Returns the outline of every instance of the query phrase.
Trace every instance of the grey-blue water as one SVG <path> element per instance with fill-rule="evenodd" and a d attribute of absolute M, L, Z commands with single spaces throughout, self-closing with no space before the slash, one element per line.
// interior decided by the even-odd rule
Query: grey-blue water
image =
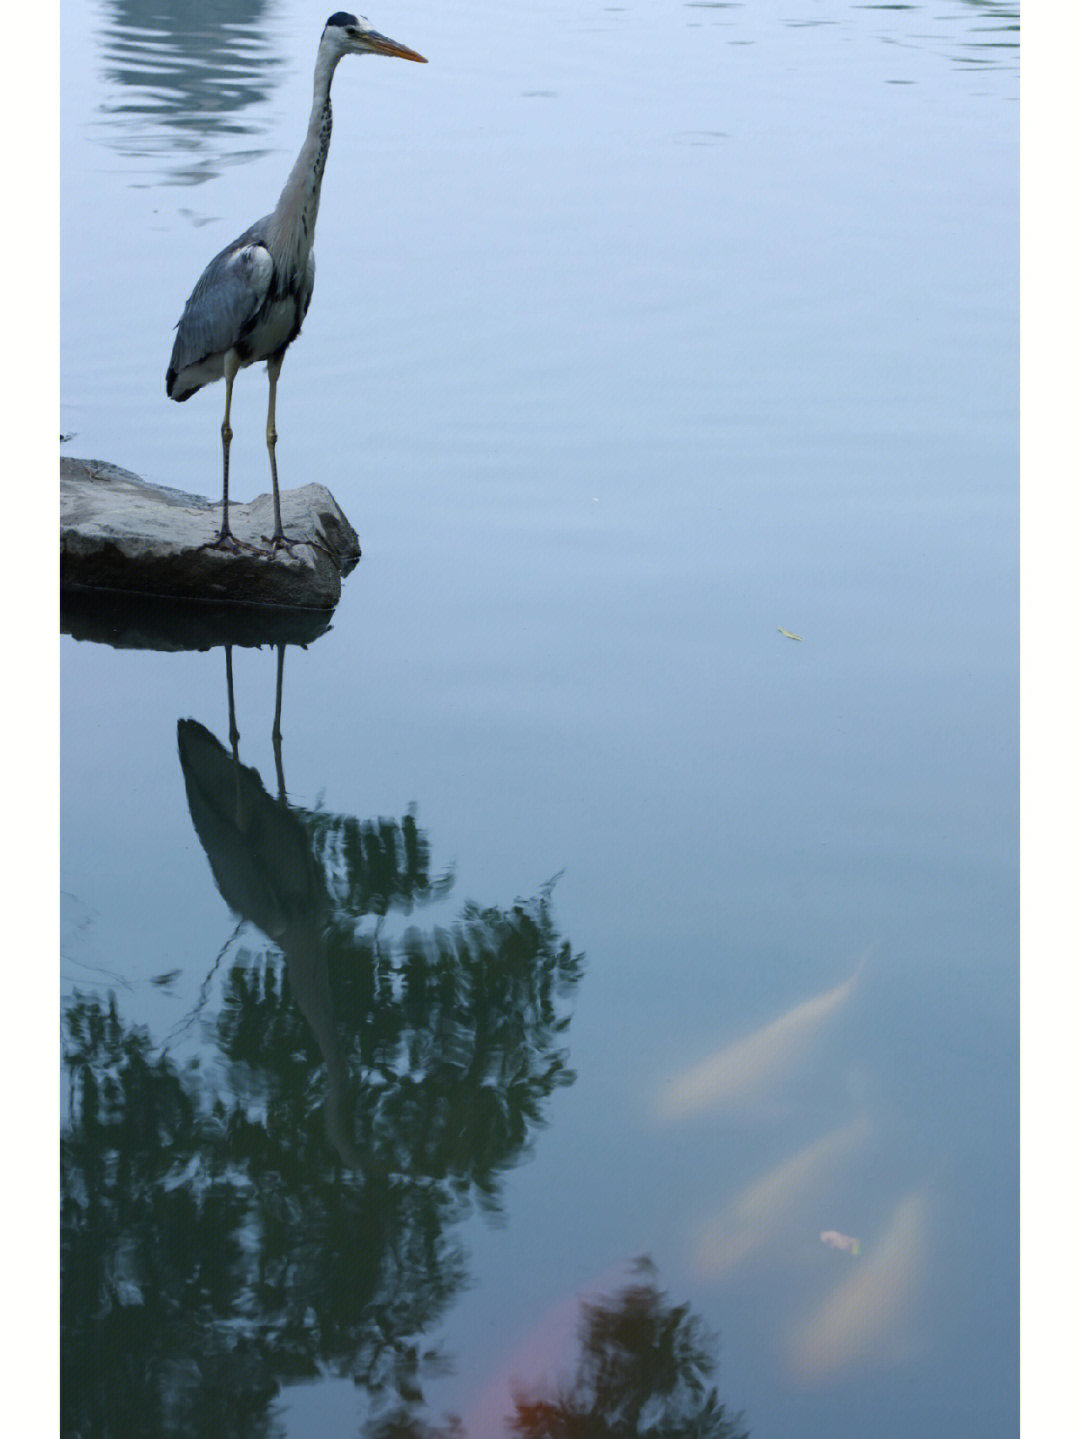
<path fill-rule="evenodd" d="M 1003 3 L 719 3 L 425 7 L 408 0 L 369 18 L 430 63 L 346 59 L 338 70 L 311 313 L 283 368 L 277 415 L 282 484 L 326 483 L 356 526 L 364 552 L 329 626 L 279 650 L 186 630 L 180 616 L 66 610 L 63 654 L 64 1426 L 71 1435 L 435 1435 L 555 1434 L 751 1434 L 757 1439 L 997 1439 L 1017 1432 L 1017 491 L 1018 9 Z M 291 0 L 64 6 L 62 73 L 62 407 L 65 452 L 113 461 L 157 482 L 219 495 L 222 385 L 175 406 L 163 394 L 173 324 L 209 256 L 274 202 L 303 136 L 322 14 Z M 242 501 L 268 489 L 262 367 L 236 382 L 231 491 Z M 230 744 L 228 658 L 239 741 Z"/>

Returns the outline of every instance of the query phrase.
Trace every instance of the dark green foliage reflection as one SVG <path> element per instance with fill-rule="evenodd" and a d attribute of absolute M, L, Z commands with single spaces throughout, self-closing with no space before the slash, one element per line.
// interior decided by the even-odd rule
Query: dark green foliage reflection
<path fill-rule="evenodd" d="M 271 941 L 261 952 L 238 951 L 225 976 L 223 1002 L 210 1033 L 217 1053 L 185 1067 L 121 1018 L 115 1000 L 76 994 L 63 1019 L 69 1105 L 62 1141 L 62 1424 L 69 1435 L 256 1435 L 267 1431 L 270 1402 L 284 1381 L 330 1372 L 350 1376 L 379 1409 L 420 1406 L 424 1378 L 446 1362 L 423 1342 L 467 1279 L 466 1257 L 454 1230 L 474 1206 L 498 1211 L 501 1176 L 527 1156 L 552 1091 L 573 1081 L 563 1044 L 581 961 L 555 930 L 548 891 L 504 909 L 466 904 L 446 927 L 410 928 L 392 942 L 359 921 L 445 894 L 450 881 L 429 879 L 427 842 L 411 817 L 372 824 L 291 809 L 197 726 L 181 744 L 192 817 L 223 896 Z"/>
<path fill-rule="evenodd" d="M 513 1397 L 516 1411 L 508 1427 L 523 1439 L 680 1439 L 748 1439 L 738 1417 L 729 1417 L 709 1381 L 716 1367 L 716 1340 L 686 1305 L 673 1306 L 656 1286 L 650 1262 L 639 1260 L 640 1281 L 627 1286 L 612 1298 L 582 1303 L 579 1330 L 580 1355 L 573 1381 L 552 1392 L 522 1390 Z"/>
<path fill-rule="evenodd" d="M 729 1415 L 710 1381 L 717 1369 L 717 1340 L 687 1305 L 672 1305 L 656 1285 L 656 1269 L 646 1257 L 636 1261 L 637 1278 L 614 1295 L 581 1303 L 578 1330 L 579 1357 L 573 1377 L 555 1386 L 530 1386 L 518 1378 L 501 1434 L 528 1439 L 750 1439 L 740 1415 Z M 435 1426 L 401 1408 L 364 1431 L 365 1439 L 495 1439 L 490 1433 L 469 1434 L 455 1416 Z"/>

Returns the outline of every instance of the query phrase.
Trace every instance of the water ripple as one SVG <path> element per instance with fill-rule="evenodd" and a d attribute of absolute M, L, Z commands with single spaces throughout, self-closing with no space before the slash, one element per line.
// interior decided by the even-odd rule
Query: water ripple
<path fill-rule="evenodd" d="M 214 4 L 179 3 L 162 8 L 145 0 L 112 0 L 105 10 L 101 39 L 104 77 L 112 87 L 110 102 L 99 107 L 96 128 L 100 140 L 129 160 L 150 162 L 153 183 L 197 184 L 264 151 L 250 144 L 250 137 L 263 133 L 264 121 L 255 116 L 273 89 L 281 62 L 267 37 L 265 0 L 219 0 Z M 222 137 L 247 137 L 248 144 L 222 144 Z"/>

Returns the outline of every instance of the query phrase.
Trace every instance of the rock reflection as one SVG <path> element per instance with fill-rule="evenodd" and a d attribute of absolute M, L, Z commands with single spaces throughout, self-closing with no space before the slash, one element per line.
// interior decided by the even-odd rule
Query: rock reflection
<path fill-rule="evenodd" d="M 106 80 L 110 81 L 110 99 L 103 109 L 107 142 L 127 157 L 155 161 L 153 181 L 192 184 L 211 178 L 227 165 L 265 152 L 248 144 L 238 144 L 236 139 L 261 132 L 250 113 L 267 98 L 280 62 L 266 39 L 266 0 L 179 0 L 166 6 L 139 0 L 109 0 L 104 13 L 103 43 Z"/>
<path fill-rule="evenodd" d="M 288 609 L 136 595 L 97 589 L 80 590 L 72 587 L 61 591 L 61 631 L 77 641 L 104 644 L 117 649 L 169 652 L 206 651 L 227 646 L 258 648 L 267 645 L 288 645 L 306 647 L 331 629 L 333 611 L 294 608 Z"/>
<path fill-rule="evenodd" d="M 194 720 L 180 720 L 177 739 L 192 819 L 218 888 L 234 912 L 267 940 L 261 952 L 238 951 L 228 963 L 220 1012 L 206 1030 L 212 1054 L 184 1064 L 121 1016 L 115 1000 L 74 994 L 63 1017 L 69 1107 L 62 1137 L 62 1425 L 64 1432 L 193 1435 L 268 1432 L 271 1400 L 283 1384 L 333 1373 L 352 1377 L 377 1425 L 383 1412 L 420 1412 L 425 1379 L 447 1363 L 423 1339 L 467 1282 L 467 1256 L 454 1230 L 473 1208 L 499 1211 L 502 1177 L 529 1154 L 552 1091 L 573 1081 L 564 1045 L 569 1006 L 583 963 L 553 925 L 550 888 L 505 908 L 465 904 L 450 924 L 383 936 L 382 918 L 446 897 L 452 876 L 432 874 L 429 842 L 413 816 L 373 822 L 289 805 L 279 751 L 277 795 L 240 759 L 233 711 L 228 745 Z"/>

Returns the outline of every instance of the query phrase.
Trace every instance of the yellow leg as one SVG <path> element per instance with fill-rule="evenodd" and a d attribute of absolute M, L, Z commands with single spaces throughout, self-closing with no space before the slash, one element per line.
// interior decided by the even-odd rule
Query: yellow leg
<path fill-rule="evenodd" d="M 235 541 L 229 525 L 228 509 L 229 449 L 233 433 L 230 423 L 231 401 L 233 384 L 239 369 L 239 358 L 234 350 L 229 350 L 224 357 L 224 375 L 226 387 L 225 412 L 221 428 L 223 459 L 223 510 L 222 523 L 217 539 L 218 544 Z"/>
<path fill-rule="evenodd" d="M 269 358 L 267 364 L 269 391 L 266 436 L 272 480 L 274 509 L 274 530 L 270 540 L 275 546 L 287 544 L 283 532 L 280 505 L 280 499 L 276 460 L 276 445 L 277 435 L 275 419 L 276 411 L 276 389 L 284 355 L 280 353 Z"/>

